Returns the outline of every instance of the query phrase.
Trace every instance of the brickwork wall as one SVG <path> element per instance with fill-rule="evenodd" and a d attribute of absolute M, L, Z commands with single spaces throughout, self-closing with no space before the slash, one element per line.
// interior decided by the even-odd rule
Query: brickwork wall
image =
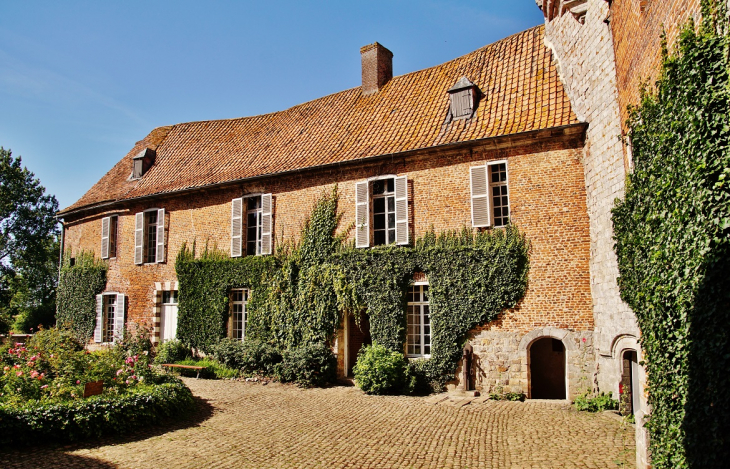
<path fill-rule="evenodd" d="M 196 241 L 199 254 L 206 244 L 229 251 L 231 199 L 249 193 L 271 192 L 274 196 L 274 220 L 275 244 L 294 240 L 319 196 L 337 183 L 341 195 L 340 210 L 343 214 L 343 229 L 354 220 L 354 195 L 356 182 L 369 177 L 390 174 L 407 175 L 409 179 L 409 215 L 412 235 L 420 236 L 432 226 L 438 231 L 470 226 L 470 200 L 469 167 L 493 160 L 508 160 L 512 219 L 526 234 L 532 245 L 530 285 L 523 301 L 491 326 L 494 330 L 527 332 L 537 327 L 551 326 L 584 331 L 593 329 L 588 268 L 589 251 L 588 218 L 586 213 L 580 136 L 519 147 L 498 149 L 483 147 L 394 158 L 385 162 L 271 179 L 241 186 L 126 205 L 118 210 L 66 221 L 65 252 L 77 252 L 82 249 L 100 254 L 101 218 L 112 213 L 119 215 L 118 253 L 116 259 L 110 259 L 107 290 L 128 294 L 128 319 L 137 322 L 157 323 L 160 309 L 156 307 L 156 284 L 176 281 L 174 262 L 182 244 Z M 166 209 L 166 263 L 137 266 L 133 264 L 134 213 L 156 207 Z"/>
<path fill-rule="evenodd" d="M 641 82 L 653 85 L 657 77 L 661 59 L 661 32 L 666 32 L 667 41 L 670 48 L 675 44 L 682 25 L 692 18 L 699 24 L 701 6 L 699 0 L 651 0 L 644 2 L 637 0 L 613 0 L 611 7 L 611 21 L 610 25 L 613 36 L 615 56 L 619 106 L 621 111 L 621 122 L 626 132 L 625 123 L 628 117 L 627 106 L 638 103 Z M 645 4 L 642 12 L 641 2 Z"/>

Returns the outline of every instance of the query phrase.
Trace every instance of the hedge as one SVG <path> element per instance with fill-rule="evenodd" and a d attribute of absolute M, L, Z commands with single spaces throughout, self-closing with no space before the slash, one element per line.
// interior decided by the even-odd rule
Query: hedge
<path fill-rule="evenodd" d="M 46 404 L 34 402 L 18 407 L 0 403 L 0 446 L 15 444 L 29 444 L 40 441 L 73 441 L 97 437 L 108 434 L 122 433 L 158 422 L 163 418 L 177 416 L 191 410 L 194 405 L 192 393 L 180 380 L 170 379 L 170 382 L 158 385 L 141 385 L 129 393 L 121 395 L 102 395 L 67 402 Z"/>

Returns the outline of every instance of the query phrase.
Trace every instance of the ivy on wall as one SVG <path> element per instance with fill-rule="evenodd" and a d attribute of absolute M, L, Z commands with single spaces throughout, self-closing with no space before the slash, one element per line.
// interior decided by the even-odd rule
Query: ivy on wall
<path fill-rule="evenodd" d="M 650 451 L 654 468 L 725 467 L 730 456 L 730 339 L 730 114 L 728 40 L 724 2 L 705 2 L 703 6 L 703 21 L 697 33 L 692 22 L 683 29 L 676 48 L 670 56 L 665 45 L 661 75 L 654 94 L 643 89 L 640 105 L 631 110 L 629 124 L 635 169 L 629 176 L 624 200 L 618 201 L 612 213 L 620 275 L 619 282 L 622 297 L 635 311 L 641 332 L 641 341 L 648 378 Z"/>
<path fill-rule="evenodd" d="M 75 254 L 75 264 L 71 267 L 69 255 L 65 257 L 61 270 L 57 292 L 57 310 L 56 317 L 57 325 L 71 329 L 80 340 L 84 343 L 88 342 L 93 335 L 96 316 L 96 295 L 103 292 L 106 284 L 107 264 L 100 260 L 95 259 L 93 252 L 82 252 Z"/>
<path fill-rule="evenodd" d="M 251 289 L 246 336 L 288 349 L 311 343 L 331 343 L 343 313 L 368 314 L 372 338 L 392 350 L 402 352 L 404 348 L 406 317 L 406 292 L 415 271 L 422 271 L 429 277 L 432 327 L 432 354 L 429 360 L 419 360 L 416 369 L 425 379 L 439 386 L 453 377 L 468 331 L 476 326 L 494 320 L 500 312 L 515 305 L 524 294 L 527 284 L 529 244 L 515 227 L 476 233 L 469 229 L 437 235 L 432 231 L 409 247 L 387 246 L 364 250 L 345 243 L 347 230 L 339 236 L 335 234 L 340 221 L 337 211 L 338 194 L 336 187 L 332 193 L 323 195 L 303 229 L 300 244 L 281 247 L 275 256 L 230 259 L 223 253 L 206 251 L 200 259 L 195 259 L 192 251 L 183 248 L 177 260 L 176 267 L 180 286 L 178 336 L 184 342 L 207 352 L 223 335 L 228 313 L 228 296 L 232 288 L 245 287 Z"/>

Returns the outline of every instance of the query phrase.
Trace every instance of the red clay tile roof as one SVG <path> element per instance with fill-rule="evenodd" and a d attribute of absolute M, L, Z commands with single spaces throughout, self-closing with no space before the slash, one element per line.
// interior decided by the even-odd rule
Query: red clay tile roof
<path fill-rule="evenodd" d="M 364 97 L 358 87 L 327 96 L 276 113 L 233 119 L 185 123 L 155 129 L 139 143 L 77 202 L 63 210 L 61 214 L 86 206 L 218 184 L 236 180 L 399 152 L 578 123 L 552 61 L 551 52 L 543 44 L 544 26 L 539 26 L 504 39 L 441 65 L 394 78 L 376 93 Z M 475 114 L 470 120 L 457 120 L 445 125 L 449 104 L 448 90 L 464 75 L 483 92 Z M 133 158 L 146 146 L 157 150 L 156 162 L 141 180 L 129 181 Z"/>

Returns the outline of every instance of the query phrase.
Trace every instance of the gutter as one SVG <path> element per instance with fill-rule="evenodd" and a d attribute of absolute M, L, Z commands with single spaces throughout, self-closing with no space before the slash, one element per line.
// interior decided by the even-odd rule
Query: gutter
<path fill-rule="evenodd" d="M 427 151 L 448 151 L 491 143 L 494 149 L 516 146 L 520 144 L 519 140 L 531 139 L 547 139 L 553 137 L 563 137 L 573 135 L 585 135 L 589 123 L 581 122 L 567 125 L 498 136 L 413 149 L 400 152 L 383 154 L 339 162 L 329 163 L 279 172 L 265 174 L 215 183 L 211 184 L 123 199 L 119 199 L 78 208 L 67 212 L 58 212 L 55 217 L 60 220 L 64 217 L 129 202 L 136 202 L 144 200 L 169 196 L 177 196 L 194 192 L 227 187 L 274 177 L 288 176 L 332 168 L 348 167 L 352 165 L 374 162 L 387 159 L 401 158 Z M 572 129 L 576 129 L 572 132 L 565 132 Z M 506 141 L 507 145 L 501 143 Z"/>

